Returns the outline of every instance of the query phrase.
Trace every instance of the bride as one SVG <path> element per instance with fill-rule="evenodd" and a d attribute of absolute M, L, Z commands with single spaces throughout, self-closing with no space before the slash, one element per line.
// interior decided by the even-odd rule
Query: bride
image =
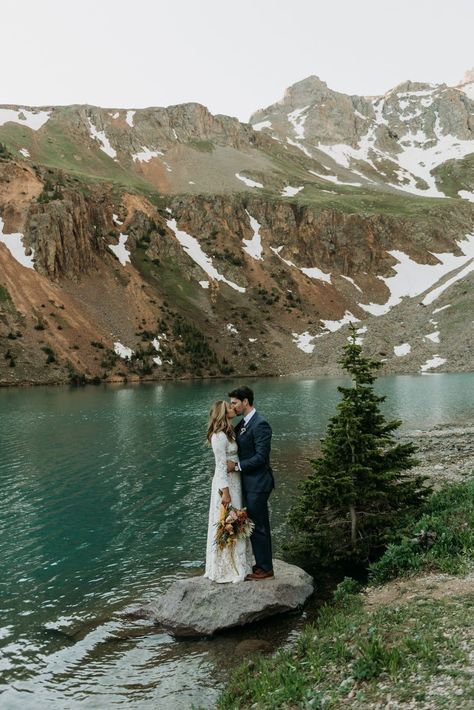
<path fill-rule="evenodd" d="M 220 519 L 221 504 L 227 506 L 231 504 L 236 509 L 242 508 L 242 497 L 241 476 L 240 472 L 227 473 L 227 461 L 238 461 L 235 437 L 232 420 L 236 415 L 232 406 L 223 400 L 218 400 L 211 408 L 207 435 L 207 439 L 213 449 L 215 460 L 215 471 L 212 483 L 206 554 L 206 564 L 204 576 L 215 582 L 223 583 L 244 581 L 246 575 L 252 572 L 252 557 L 251 544 L 248 538 L 237 539 L 234 545 L 221 550 L 215 543 L 216 524 Z"/>

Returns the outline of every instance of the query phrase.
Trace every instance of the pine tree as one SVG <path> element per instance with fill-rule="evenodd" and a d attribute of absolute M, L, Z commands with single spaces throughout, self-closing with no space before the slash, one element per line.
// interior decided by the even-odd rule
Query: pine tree
<path fill-rule="evenodd" d="M 361 346 L 357 343 L 356 328 L 351 323 L 349 343 L 344 346 L 340 363 L 352 378 L 352 387 L 337 387 L 343 398 L 337 406 L 337 413 L 330 421 L 325 438 L 321 441 L 321 457 L 311 461 L 313 472 L 300 486 L 301 495 L 289 514 L 289 523 L 296 534 L 290 549 L 311 558 L 312 563 L 326 565 L 339 561 L 366 562 L 376 557 L 413 514 L 418 512 L 430 490 L 423 477 L 406 472 L 417 464 L 414 444 L 397 442 L 393 433 L 402 425 L 400 420 L 387 421 L 379 408 L 386 398 L 376 394 L 373 387 L 381 363 L 363 356 Z"/>

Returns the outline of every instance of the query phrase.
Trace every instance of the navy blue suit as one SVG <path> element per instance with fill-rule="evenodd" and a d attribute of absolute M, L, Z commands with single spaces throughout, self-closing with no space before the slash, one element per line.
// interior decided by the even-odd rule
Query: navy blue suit
<path fill-rule="evenodd" d="M 239 462 L 242 473 L 242 487 L 243 495 L 248 514 L 255 524 L 251 539 L 252 548 L 255 559 L 256 566 L 266 571 L 273 570 L 271 537 L 268 508 L 268 499 L 274 487 L 274 481 L 272 469 L 270 465 L 270 457 L 272 430 L 267 421 L 255 411 L 246 427 L 243 420 L 236 426 L 236 439 L 238 447 Z"/>

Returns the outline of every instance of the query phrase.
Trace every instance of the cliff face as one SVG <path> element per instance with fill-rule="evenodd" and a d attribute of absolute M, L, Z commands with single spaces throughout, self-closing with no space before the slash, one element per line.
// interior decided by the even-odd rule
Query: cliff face
<path fill-rule="evenodd" d="M 282 101 L 252 116 L 253 127 L 226 116 L 213 116 L 200 104 L 138 110 L 108 109 L 86 106 L 32 109 L 11 106 L 0 110 L 0 383 L 80 381 L 84 379 L 165 378 L 235 374 L 335 373 L 334 352 L 344 341 L 348 321 L 360 321 L 360 339 L 372 354 L 384 358 L 386 373 L 473 368 L 474 360 L 466 335 L 466 319 L 472 302 L 474 261 L 473 105 L 468 81 L 456 88 L 406 83 L 377 98 L 348 96 L 332 91 L 315 76 L 289 88 Z"/>

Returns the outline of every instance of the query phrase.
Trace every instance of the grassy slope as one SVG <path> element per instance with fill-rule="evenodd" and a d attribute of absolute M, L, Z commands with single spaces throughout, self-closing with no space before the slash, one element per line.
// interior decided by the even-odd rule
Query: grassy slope
<path fill-rule="evenodd" d="M 395 595 L 391 601 L 370 607 L 352 580 L 345 580 L 336 591 L 334 604 L 324 607 L 316 624 L 308 625 L 292 651 L 279 651 L 275 656 L 249 661 L 237 670 L 218 703 L 219 710 L 243 708 L 341 708 L 349 706 L 356 710 L 384 707 L 390 698 L 395 703 L 412 702 L 411 708 L 460 708 L 460 695 L 466 708 L 474 706 L 474 686 L 472 682 L 472 655 L 474 651 L 474 591 L 471 583 L 448 586 L 451 592 L 430 594 L 430 584 L 419 583 L 417 593 L 410 593 L 411 585 L 407 582 L 407 594 L 402 600 Z M 474 552 L 474 478 L 462 483 L 449 486 L 434 494 L 424 517 L 413 526 L 413 537 L 389 548 L 382 559 L 372 568 L 372 584 L 416 573 L 439 571 L 462 574 L 472 568 Z M 422 530 L 436 533 L 433 545 L 423 543 Z M 446 578 L 437 577 L 442 589 Z"/>
<path fill-rule="evenodd" d="M 283 185 L 305 186 L 304 190 L 291 200 L 302 205 L 351 213 L 399 215 L 405 217 L 429 217 L 432 212 L 448 211 L 458 206 L 461 202 L 423 197 L 373 189 L 369 187 L 354 187 L 334 184 L 317 178 L 309 173 L 310 168 L 324 173 L 324 168 L 295 149 L 286 150 L 278 144 L 270 144 L 260 149 L 262 155 L 271 160 L 274 169 L 264 176 L 266 189 L 259 194 L 269 199 L 281 199 L 281 189 Z M 157 190 L 142 176 L 127 166 L 123 167 L 101 150 L 97 142 L 79 141 L 68 131 L 66 123 L 53 117 L 37 132 L 15 123 L 7 123 L 0 127 L 0 140 L 16 157 L 20 148 L 27 148 L 30 153 L 32 162 L 52 169 L 65 171 L 81 183 L 105 181 L 123 189 L 142 193 L 156 203 L 160 199 Z M 212 154 L 213 146 L 209 141 L 195 141 L 187 145 L 195 150 Z M 470 159 L 466 158 L 459 169 L 463 171 L 470 169 Z"/>

